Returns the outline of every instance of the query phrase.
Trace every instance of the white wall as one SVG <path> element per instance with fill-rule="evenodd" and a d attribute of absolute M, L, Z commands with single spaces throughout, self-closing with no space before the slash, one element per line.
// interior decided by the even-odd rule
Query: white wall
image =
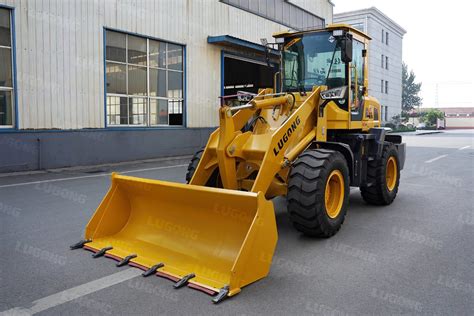
<path fill-rule="evenodd" d="M 446 128 L 474 128 L 474 118 L 472 117 L 447 117 L 445 118 L 446 122 Z"/>
<path fill-rule="evenodd" d="M 9 0 L 0 2 L 15 8 L 15 14 L 19 129 L 71 129 L 104 127 L 104 87 L 103 26 L 185 44 L 186 48 L 187 122 L 189 127 L 208 127 L 217 125 L 217 109 L 220 90 L 220 47 L 207 44 L 207 36 L 222 35 L 231 35 L 258 43 L 261 37 L 271 38 L 271 33 L 288 28 L 255 15 L 214 0 L 162 0 L 158 1 L 118 0 L 99 1 L 95 0 Z M 321 12 L 313 12 L 329 21 L 332 19 L 332 5 L 326 1 L 320 0 Z"/>
<path fill-rule="evenodd" d="M 288 2 L 292 3 L 308 11 L 312 12 L 321 17 L 325 19 L 326 24 L 331 24 L 333 19 L 333 7 L 332 3 L 328 0 L 288 0 Z"/>
<path fill-rule="evenodd" d="M 377 98 L 383 107 L 382 114 L 385 119 L 385 106 L 388 106 L 388 111 L 387 118 L 389 122 L 393 116 L 401 114 L 402 76 L 402 62 L 403 36 L 398 26 L 393 26 L 391 21 L 387 19 L 375 9 L 370 8 L 358 11 L 348 12 L 335 15 L 334 20 L 335 22 L 351 24 L 352 25 L 360 23 L 364 24 L 366 33 L 372 38 L 369 45 L 369 94 Z M 389 57 L 389 70 L 385 69 L 385 61 L 382 69 L 381 58 L 382 54 Z M 382 29 L 389 34 L 389 45 L 382 41 L 381 35 Z M 388 94 L 385 93 L 385 81 L 389 81 Z M 384 79 L 384 93 L 381 92 L 381 80 Z"/>
<path fill-rule="evenodd" d="M 402 79 L 402 37 L 385 24 L 371 16 L 368 20 L 368 27 L 369 33 L 373 38 L 370 44 L 369 70 L 371 78 L 369 85 L 369 92 L 379 100 L 382 106 L 388 106 L 388 112 L 387 119 L 390 121 L 392 117 L 401 113 Z M 382 29 L 389 34 L 389 46 L 381 41 L 381 33 Z M 388 90 L 388 94 L 381 92 L 380 88 L 382 79 L 389 82 Z M 381 56 L 389 56 L 389 70 L 385 69 L 385 60 L 383 69 L 381 65 Z"/>

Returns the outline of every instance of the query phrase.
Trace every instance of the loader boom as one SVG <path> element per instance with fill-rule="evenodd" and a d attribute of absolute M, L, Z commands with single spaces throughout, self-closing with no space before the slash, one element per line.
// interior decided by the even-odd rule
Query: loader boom
<path fill-rule="evenodd" d="M 202 174 L 209 175 L 213 173 L 205 170 L 218 168 L 224 189 L 234 189 L 244 186 L 252 192 L 262 192 L 266 195 L 268 190 L 272 190 L 268 196 L 283 195 L 286 191 L 286 185 L 275 181 L 275 175 L 283 169 L 290 161 L 285 154 L 291 147 L 294 151 L 288 156 L 294 159 L 315 137 L 305 137 L 309 134 L 313 135 L 315 127 L 313 120 L 319 108 L 319 95 L 321 88 L 317 87 L 309 96 L 283 123 L 272 131 L 270 137 L 263 135 L 240 131 L 242 123 L 242 111 L 245 111 L 246 118 L 254 115 L 260 111 L 268 111 L 276 107 L 289 108 L 292 98 L 285 97 L 265 98 L 265 95 L 272 95 L 271 89 L 263 90 L 250 102 L 238 112 L 234 114 L 232 108 L 225 106 L 219 110 L 220 128 L 212 134 L 207 145 L 202 158 L 190 183 L 196 185 L 204 185 L 209 179 L 201 176 Z M 255 180 L 246 181 L 241 177 L 237 177 L 236 159 L 252 161 L 245 169 L 249 170 L 259 170 Z M 240 165 L 240 170 L 244 169 Z"/>

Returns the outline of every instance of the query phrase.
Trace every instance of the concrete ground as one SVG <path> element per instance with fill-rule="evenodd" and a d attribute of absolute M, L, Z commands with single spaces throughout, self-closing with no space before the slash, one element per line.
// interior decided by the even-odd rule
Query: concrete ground
<path fill-rule="evenodd" d="M 104 258 L 92 259 L 89 252 L 81 250 L 70 251 L 68 246 L 81 238 L 85 225 L 106 192 L 110 183 L 108 173 L 114 170 L 136 176 L 183 182 L 187 161 L 182 159 L 79 170 L 68 170 L 0 177 L 0 310 L 7 314 L 76 315 L 119 314 L 172 314 L 311 315 L 383 315 L 406 314 L 441 315 L 474 315 L 474 134 L 470 131 L 448 131 L 441 134 L 404 137 L 408 147 L 406 167 L 402 172 L 399 194 L 394 203 L 386 207 L 367 206 L 356 188 L 350 194 L 350 208 L 344 226 L 336 236 L 327 240 L 306 238 L 293 229 L 286 216 L 284 199 L 275 199 L 279 240 L 269 277 L 244 288 L 240 294 L 217 305 L 211 304 L 209 295 L 187 288 L 174 290 L 170 281 L 156 277 L 142 278 L 135 268 L 116 268 L 113 260 Z"/>

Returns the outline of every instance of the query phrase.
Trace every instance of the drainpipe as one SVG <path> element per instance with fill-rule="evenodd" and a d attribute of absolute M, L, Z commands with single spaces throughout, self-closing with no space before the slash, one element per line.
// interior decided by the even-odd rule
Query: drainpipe
<path fill-rule="evenodd" d="M 38 157 L 37 162 L 38 166 L 38 170 L 41 170 L 42 169 L 41 150 L 41 142 L 40 138 L 37 138 L 37 142 L 38 146 L 37 145 L 38 151 L 38 155 L 37 155 Z"/>

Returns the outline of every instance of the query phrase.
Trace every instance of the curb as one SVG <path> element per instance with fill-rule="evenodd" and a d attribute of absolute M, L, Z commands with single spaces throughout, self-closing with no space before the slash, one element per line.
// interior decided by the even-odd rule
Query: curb
<path fill-rule="evenodd" d="M 414 135 L 425 135 L 432 134 L 445 133 L 442 131 L 426 131 L 424 132 L 417 133 Z"/>
<path fill-rule="evenodd" d="M 409 132 L 393 132 L 389 133 L 392 134 L 410 136 L 426 135 L 433 134 L 444 133 L 444 131 L 422 131 L 418 132 L 416 131 L 413 131 Z"/>

